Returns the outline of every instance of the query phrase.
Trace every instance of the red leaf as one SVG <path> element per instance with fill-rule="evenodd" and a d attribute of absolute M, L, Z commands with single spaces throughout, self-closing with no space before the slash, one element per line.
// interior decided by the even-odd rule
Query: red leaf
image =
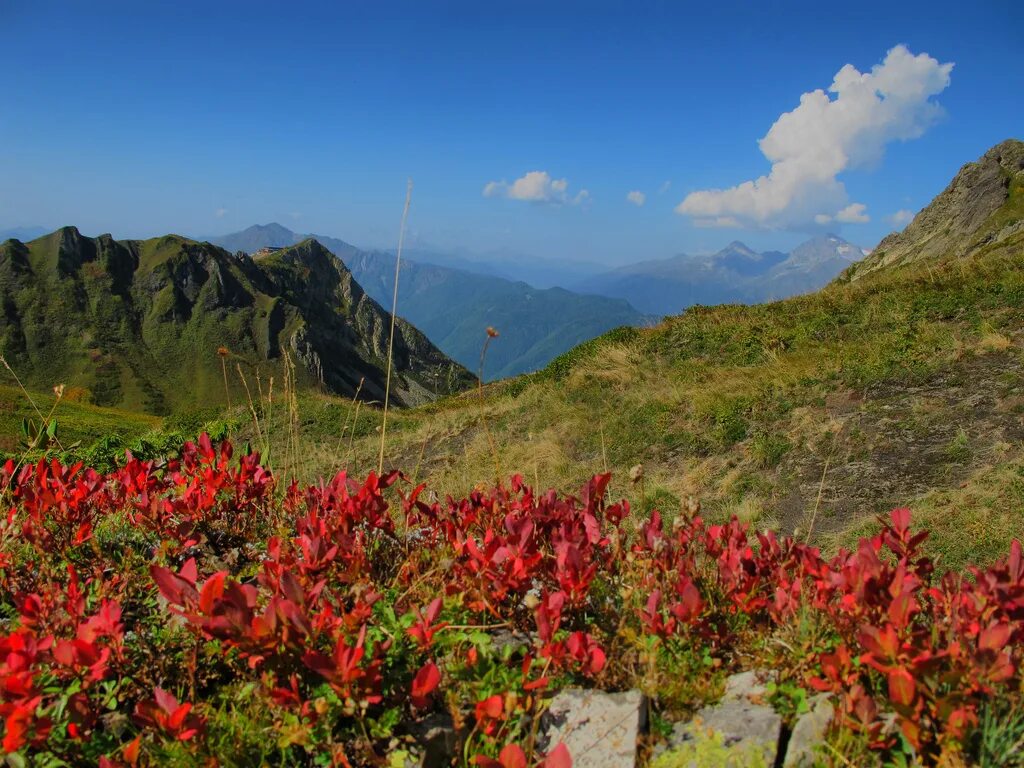
<path fill-rule="evenodd" d="M 509 744 L 502 749 L 499 755 L 499 761 L 504 768 L 527 768 L 527 758 L 522 748 L 515 744 Z"/>
<path fill-rule="evenodd" d="M 891 511 L 890 516 L 892 521 L 893 527 L 897 533 L 902 534 L 908 530 L 910 524 L 911 514 L 910 510 L 906 508 L 898 508 Z"/>
<path fill-rule="evenodd" d="M 433 692 L 438 686 L 441 679 L 441 675 L 437 666 L 432 662 L 427 662 L 417 673 L 413 679 L 411 691 L 411 698 L 413 705 L 419 708 L 425 707 L 428 702 L 429 694 Z"/>
<path fill-rule="evenodd" d="M 568 749 L 564 743 L 560 742 L 544 759 L 543 768 L 572 768 L 573 762 Z"/>
<path fill-rule="evenodd" d="M 226 571 L 221 571 L 210 577 L 203 586 L 200 592 L 199 601 L 199 607 L 202 612 L 207 614 L 211 613 L 213 606 L 213 602 L 221 597 L 224 591 L 224 584 L 227 573 Z"/>
<path fill-rule="evenodd" d="M 906 670 L 901 667 L 890 672 L 888 676 L 888 683 L 889 697 L 896 705 L 906 707 L 910 705 L 914 698 L 916 688 L 913 676 Z"/>
<path fill-rule="evenodd" d="M 139 757 L 141 741 L 141 734 L 136 736 L 136 738 L 123 748 L 122 754 L 131 767 L 137 765 Z"/>
<path fill-rule="evenodd" d="M 979 650 L 991 650 L 998 651 L 1003 649 L 1009 641 L 1011 634 L 1011 630 L 1008 624 L 1002 623 L 992 625 L 981 631 L 978 641 L 978 646 Z"/>

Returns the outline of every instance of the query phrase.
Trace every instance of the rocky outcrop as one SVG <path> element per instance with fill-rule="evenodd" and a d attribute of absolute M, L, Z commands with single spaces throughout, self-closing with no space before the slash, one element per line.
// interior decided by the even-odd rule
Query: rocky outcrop
<path fill-rule="evenodd" d="M 904 230 L 885 237 L 869 257 L 848 269 L 845 278 L 855 280 L 879 269 L 924 261 L 936 261 L 966 257 L 985 245 L 1024 239 L 1024 141 L 1007 140 L 989 150 L 977 161 L 964 166 L 945 190 L 920 212 Z"/>

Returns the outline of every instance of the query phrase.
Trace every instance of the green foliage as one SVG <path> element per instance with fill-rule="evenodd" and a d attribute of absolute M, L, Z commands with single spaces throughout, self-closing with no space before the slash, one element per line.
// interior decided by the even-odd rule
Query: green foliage
<path fill-rule="evenodd" d="M 971 457 L 971 449 L 969 437 L 963 428 L 960 428 L 957 433 L 945 448 L 945 455 L 948 460 L 953 463 L 966 463 Z"/>
<path fill-rule="evenodd" d="M 1024 764 L 1024 710 L 1017 709 L 1004 702 L 993 700 L 983 709 L 980 719 L 980 725 L 972 745 L 972 751 L 979 768 L 1021 768 Z"/>
<path fill-rule="evenodd" d="M 792 447 L 791 442 L 781 435 L 759 430 L 751 442 L 751 453 L 757 466 L 763 469 L 769 469 L 775 467 Z"/>
<path fill-rule="evenodd" d="M 768 700 L 776 711 L 780 713 L 786 721 L 792 723 L 801 715 L 809 710 L 807 690 L 802 686 L 792 681 L 779 681 L 771 680 L 766 687 Z"/>
<path fill-rule="evenodd" d="M 653 760 L 650 764 L 651 768 L 771 768 L 762 748 L 752 743 L 725 744 L 721 733 L 699 728 L 693 728 L 692 738 L 683 744 L 668 751 Z"/>
<path fill-rule="evenodd" d="M 663 486 L 654 486 L 644 494 L 639 510 L 641 515 L 646 516 L 656 509 L 668 519 L 672 519 L 679 511 L 681 506 L 681 499 L 674 493 Z"/>
<path fill-rule="evenodd" d="M 741 397 L 724 400 L 715 404 L 708 415 L 711 425 L 711 434 L 719 446 L 727 447 L 744 439 L 747 435 L 749 427 L 747 417 L 749 406 L 749 399 Z"/>

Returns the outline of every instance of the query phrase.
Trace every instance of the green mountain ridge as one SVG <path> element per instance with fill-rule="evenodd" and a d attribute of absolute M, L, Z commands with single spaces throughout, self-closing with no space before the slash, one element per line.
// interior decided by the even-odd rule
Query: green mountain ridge
<path fill-rule="evenodd" d="M 363 399 L 383 401 L 390 316 L 362 289 L 341 262 L 315 241 L 304 241 L 260 259 L 241 258 L 215 246 L 172 235 L 141 241 L 116 241 L 108 235 L 88 239 L 70 226 L 26 244 L 12 239 L 0 245 L 0 351 L 30 389 L 45 390 L 64 382 L 94 404 L 164 414 L 183 408 L 225 404 L 225 369 L 231 398 L 238 403 L 246 396 L 237 366 L 254 386 L 257 375 L 267 386 L 272 375 L 282 387 L 282 348 L 296 363 L 296 384 L 350 397 L 358 391 Z M 400 320 L 396 327 L 392 399 L 395 405 L 416 405 L 469 386 L 474 377 L 439 351 L 414 327 Z M 217 350 L 223 349 L 229 354 L 222 363 Z"/>

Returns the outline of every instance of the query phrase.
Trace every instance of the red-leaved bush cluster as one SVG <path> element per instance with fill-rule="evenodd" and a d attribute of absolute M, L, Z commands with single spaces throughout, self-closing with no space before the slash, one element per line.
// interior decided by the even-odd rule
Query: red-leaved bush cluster
<path fill-rule="evenodd" d="M 709 525 L 695 512 L 635 520 L 627 503 L 607 502 L 608 474 L 593 478 L 578 497 L 535 492 L 520 479 L 461 499 L 433 500 L 395 473 L 357 483 L 343 473 L 317 486 L 279 488 L 254 453 L 233 461 L 230 443 L 215 447 L 204 437 L 164 465 L 132 459 L 108 475 L 52 462 L 17 468 L 9 461 L 0 480 L 8 514 L 0 533 L 0 707 L 3 752 L 46 755 L 75 764 L 381 764 L 387 755 L 415 749 L 419 722 L 444 715 L 458 737 L 458 760 L 483 766 L 571 765 L 564 745 L 539 746 L 539 717 L 550 694 L 568 684 L 610 688 L 641 685 L 659 702 L 659 674 L 674 675 L 696 658 L 712 678 L 782 644 L 790 651 L 772 661 L 802 687 L 835 694 L 837 723 L 879 754 L 908 751 L 927 764 L 945 753 L 967 751 L 986 700 L 1019 695 L 1024 631 L 1024 565 L 1019 544 L 1013 541 L 1008 559 L 985 570 L 936 577 L 906 510 L 894 510 L 879 534 L 828 560 L 812 547 L 740 524 Z M 665 710 L 684 709 L 700 701 L 665 701 Z"/>

